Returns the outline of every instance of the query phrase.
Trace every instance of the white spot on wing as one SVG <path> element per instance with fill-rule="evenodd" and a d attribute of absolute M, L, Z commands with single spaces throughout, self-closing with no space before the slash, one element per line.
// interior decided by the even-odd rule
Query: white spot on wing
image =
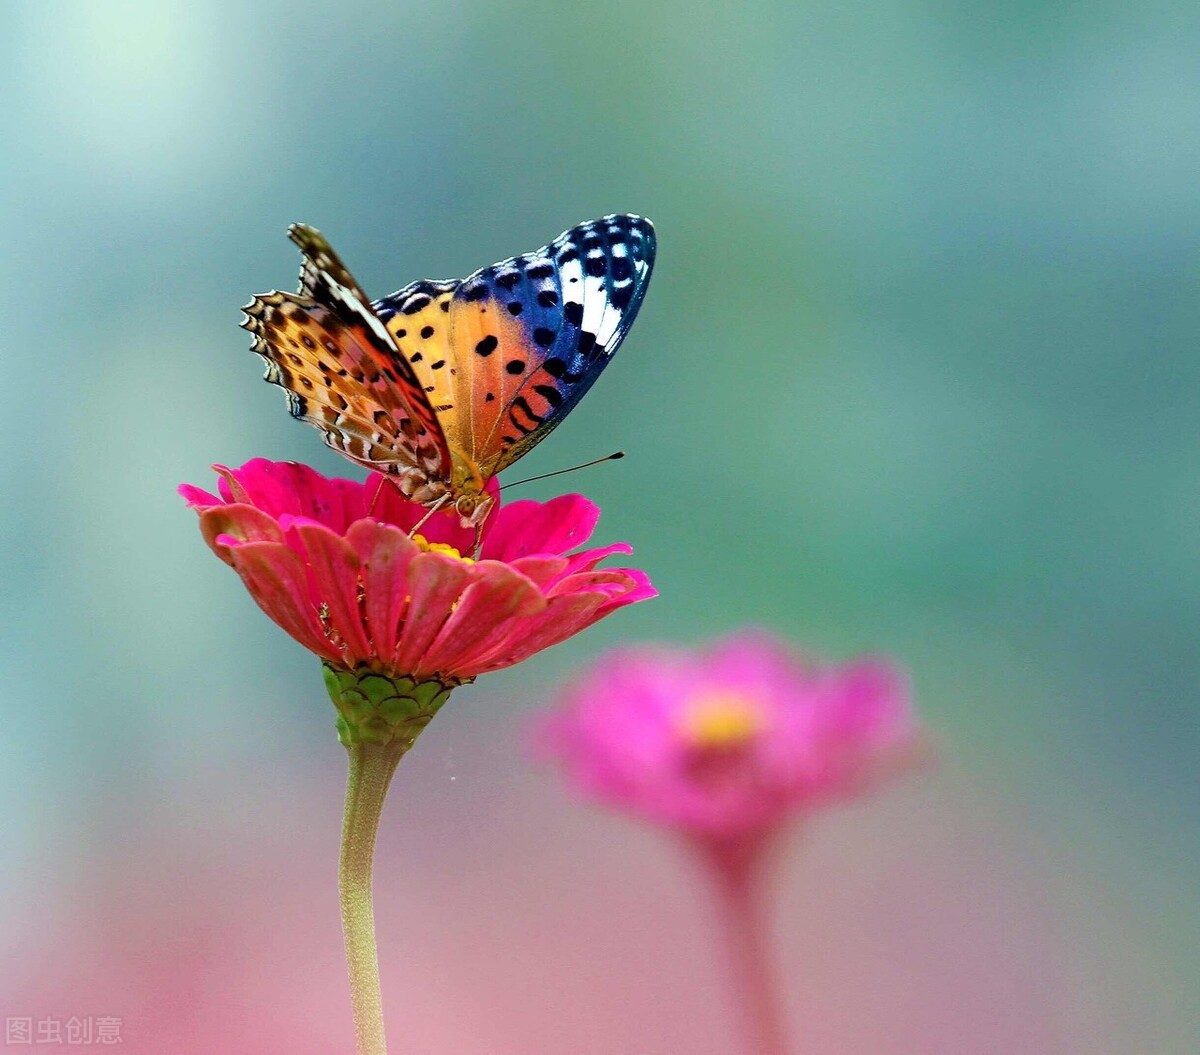
<path fill-rule="evenodd" d="M 602 327 L 605 309 L 608 304 L 608 299 L 603 278 L 594 277 L 589 275 L 584 278 L 584 291 L 583 295 L 584 313 L 582 324 L 582 329 L 598 336 Z"/>

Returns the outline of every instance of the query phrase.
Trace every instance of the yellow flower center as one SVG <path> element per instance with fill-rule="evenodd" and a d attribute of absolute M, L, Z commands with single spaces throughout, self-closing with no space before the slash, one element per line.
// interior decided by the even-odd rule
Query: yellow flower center
<path fill-rule="evenodd" d="M 683 718 L 682 731 L 693 746 L 704 749 L 726 749 L 744 746 L 761 731 L 765 723 L 760 708 L 748 697 L 729 692 L 716 692 L 699 697 L 691 703 Z"/>
<path fill-rule="evenodd" d="M 454 547 L 444 543 L 430 542 L 419 533 L 411 536 L 412 540 L 422 552 L 434 552 L 443 554 L 467 564 L 475 564 L 473 558 L 465 557 Z"/>

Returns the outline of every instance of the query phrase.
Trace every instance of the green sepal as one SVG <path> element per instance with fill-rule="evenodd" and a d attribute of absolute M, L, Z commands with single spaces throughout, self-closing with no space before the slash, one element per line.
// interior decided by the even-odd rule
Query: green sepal
<path fill-rule="evenodd" d="M 347 746 L 365 742 L 385 745 L 399 740 L 407 749 L 446 701 L 451 691 L 463 682 L 457 679 L 429 679 L 420 681 L 404 676 L 392 677 L 366 667 L 350 670 L 336 667 L 327 662 L 323 666 L 324 682 L 338 713 L 336 724 L 340 741 Z"/>

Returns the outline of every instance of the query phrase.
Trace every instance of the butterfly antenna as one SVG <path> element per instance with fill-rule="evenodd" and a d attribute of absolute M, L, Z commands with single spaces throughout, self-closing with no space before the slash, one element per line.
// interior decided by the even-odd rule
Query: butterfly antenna
<path fill-rule="evenodd" d="M 619 460 L 625 456 L 625 451 L 618 451 L 611 454 L 573 467 L 503 484 L 498 490 L 507 488 L 572 472 L 608 461 Z"/>

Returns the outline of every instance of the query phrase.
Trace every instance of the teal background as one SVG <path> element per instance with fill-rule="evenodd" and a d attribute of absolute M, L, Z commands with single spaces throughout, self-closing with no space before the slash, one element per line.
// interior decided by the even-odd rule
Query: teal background
<path fill-rule="evenodd" d="M 293 284 L 298 259 L 283 230 L 298 219 L 321 228 L 374 297 L 421 277 L 460 276 L 608 211 L 640 211 L 658 226 L 659 262 L 645 307 L 621 354 L 566 425 L 515 470 L 524 477 L 625 448 L 625 461 L 527 487 L 532 496 L 579 488 L 604 508 L 598 541 L 630 540 L 662 595 L 525 664 L 458 693 L 398 777 L 381 862 L 381 941 L 393 1034 L 442 1052 L 721 1052 L 733 1043 L 698 886 L 663 839 L 570 801 L 522 750 L 524 725 L 572 670 L 614 643 L 654 639 L 696 643 L 753 622 L 833 658 L 883 650 L 907 665 L 941 761 L 935 770 L 876 801 L 815 822 L 783 869 L 775 932 L 798 1050 L 835 1053 L 1194 1053 L 1200 965 L 1197 682 L 1200 410 L 1200 16 L 1180 3 L 700 4 L 114 2 L 0 6 L 0 295 L 6 390 L 0 482 L 5 607 L 0 748 L 0 1015 L 123 1015 L 125 1051 L 350 1051 L 332 881 L 343 766 L 315 662 L 256 611 L 234 575 L 210 555 L 174 488 L 261 454 L 354 474 L 286 411 L 236 324 L 251 293 Z"/>

